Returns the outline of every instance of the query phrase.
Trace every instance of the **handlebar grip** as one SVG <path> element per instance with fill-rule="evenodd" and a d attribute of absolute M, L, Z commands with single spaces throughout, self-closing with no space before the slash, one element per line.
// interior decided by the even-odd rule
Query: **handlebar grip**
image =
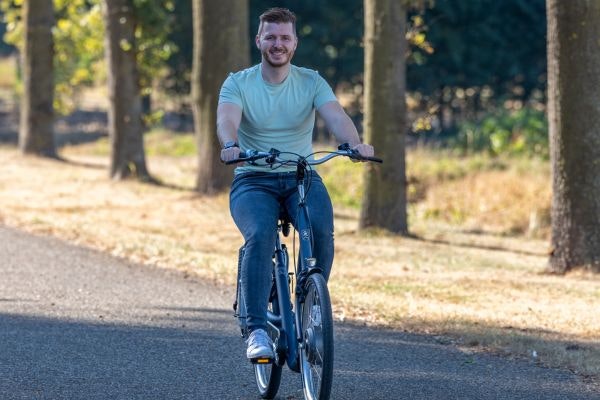
<path fill-rule="evenodd" d="M 369 161 L 380 163 L 383 163 L 383 160 L 379 158 L 375 157 L 365 157 L 361 155 L 355 150 L 349 150 L 351 153 L 350 157 L 356 159 L 356 160 Z"/>
<path fill-rule="evenodd" d="M 249 153 L 243 151 L 239 153 L 239 158 L 234 160 L 226 161 L 225 164 L 228 165 L 234 164 L 242 162 L 253 161 L 265 158 L 265 156 L 263 155 L 252 155 L 252 153 Z"/>
<path fill-rule="evenodd" d="M 238 156 L 238 159 L 227 161 L 224 162 L 224 164 L 229 165 L 236 164 L 243 161 L 242 158 L 246 158 L 247 156 L 246 152 L 242 151 L 241 151 Z"/>

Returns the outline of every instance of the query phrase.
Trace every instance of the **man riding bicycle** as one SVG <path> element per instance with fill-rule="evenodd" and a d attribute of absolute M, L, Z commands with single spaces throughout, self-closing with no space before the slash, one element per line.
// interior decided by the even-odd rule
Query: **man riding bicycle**
<path fill-rule="evenodd" d="M 312 153 L 312 136 L 316 110 L 339 143 L 348 143 L 364 157 L 373 157 L 373 146 L 361 143 L 356 128 L 337 100 L 332 90 L 318 72 L 290 64 L 298 43 L 295 14 L 285 8 L 271 8 L 262 14 L 255 42 L 262 55 L 261 62 L 253 67 L 231 74 L 222 85 L 217 112 L 217 134 L 222 145 L 221 158 L 224 162 L 238 159 L 241 149 L 265 151 L 275 148 L 290 153 L 305 155 Z M 249 359 L 274 358 L 273 343 L 267 333 L 267 309 L 271 286 L 272 266 L 272 255 L 275 244 L 277 221 L 283 206 L 292 222 L 296 226 L 297 200 L 295 166 L 284 166 L 274 169 L 264 164 L 252 165 L 247 164 L 236 168 L 230 192 L 230 212 L 245 241 L 245 251 L 241 266 L 242 282 L 241 290 L 246 300 L 248 337 L 246 354 Z M 320 176 L 313 170 L 312 183 L 306 198 L 310 208 L 316 259 L 327 280 L 333 261 L 334 250 L 333 237 L 333 212 L 330 198 Z"/>

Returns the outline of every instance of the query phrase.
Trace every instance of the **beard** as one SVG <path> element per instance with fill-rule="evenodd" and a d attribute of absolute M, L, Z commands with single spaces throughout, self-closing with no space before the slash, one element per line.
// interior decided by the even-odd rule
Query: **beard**
<path fill-rule="evenodd" d="M 277 53 L 279 59 L 277 60 L 273 59 L 273 56 L 269 50 L 262 52 L 263 59 L 267 61 L 270 66 L 276 68 L 282 67 L 288 64 L 291 60 L 295 51 L 288 51 L 286 48 L 284 51 Z"/>

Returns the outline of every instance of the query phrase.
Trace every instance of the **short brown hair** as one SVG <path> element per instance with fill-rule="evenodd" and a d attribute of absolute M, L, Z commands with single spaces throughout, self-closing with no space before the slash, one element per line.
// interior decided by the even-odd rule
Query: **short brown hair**
<path fill-rule="evenodd" d="M 275 23 L 292 23 L 294 34 L 296 31 L 296 17 L 294 13 L 288 9 L 279 7 L 275 7 L 267 10 L 259 17 L 260 24 L 259 25 L 258 34 L 260 34 L 264 22 Z"/>

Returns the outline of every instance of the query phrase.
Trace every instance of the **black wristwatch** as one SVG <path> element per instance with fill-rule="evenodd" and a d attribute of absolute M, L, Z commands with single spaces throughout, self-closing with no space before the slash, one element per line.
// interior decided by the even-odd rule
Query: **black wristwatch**
<path fill-rule="evenodd" d="M 228 149 L 234 147 L 239 147 L 238 143 L 234 141 L 229 141 L 225 143 L 224 144 L 222 148 L 223 150 Z"/>

